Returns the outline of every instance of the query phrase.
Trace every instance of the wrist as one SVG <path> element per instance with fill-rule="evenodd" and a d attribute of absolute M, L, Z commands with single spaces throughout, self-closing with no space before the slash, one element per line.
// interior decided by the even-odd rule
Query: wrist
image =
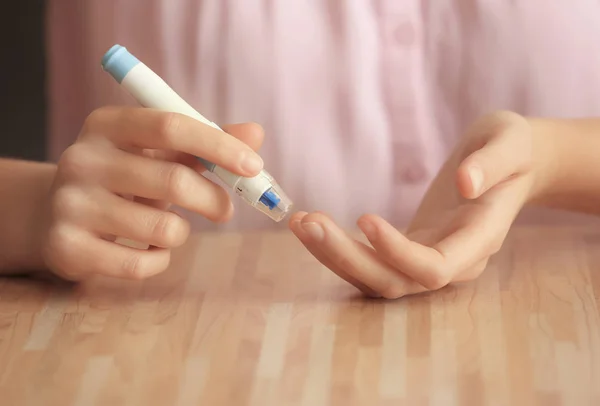
<path fill-rule="evenodd" d="M 45 269 L 41 248 L 43 231 L 47 221 L 48 205 L 48 193 L 55 175 L 55 166 L 50 164 L 10 160 L 3 160 L 0 164 L 0 194 L 2 198 L 0 205 L 3 226 L 0 235 L 0 274 L 28 273 Z"/>
<path fill-rule="evenodd" d="M 534 184 L 532 188 L 529 203 L 535 205 L 596 215 L 600 215 L 600 165 L 598 165 L 598 156 L 600 156 L 600 118 L 582 118 L 580 119 L 531 119 L 531 127 L 533 146 L 533 162 Z"/>
<path fill-rule="evenodd" d="M 532 147 L 531 166 L 532 184 L 527 201 L 528 205 L 545 205 L 552 194 L 560 171 L 559 165 L 560 161 L 561 142 L 562 142 L 559 131 L 557 129 L 557 122 L 552 120 L 536 118 L 528 118 L 531 133 Z"/>
<path fill-rule="evenodd" d="M 30 257 L 22 263 L 29 270 L 44 271 L 47 269 L 42 252 L 42 245 L 44 236 L 49 224 L 50 218 L 50 206 L 49 202 L 50 192 L 56 172 L 56 167 L 48 164 L 45 168 L 41 168 L 39 177 L 36 181 L 37 189 L 32 207 L 31 220 L 28 227 L 30 244 L 26 247 Z"/>

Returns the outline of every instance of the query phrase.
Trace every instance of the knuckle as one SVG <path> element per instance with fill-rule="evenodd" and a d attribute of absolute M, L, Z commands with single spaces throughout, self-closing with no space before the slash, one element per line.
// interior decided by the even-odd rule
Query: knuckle
<path fill-rule="evenodd" d="M 475 273 L 476 275 L 480 275 L 485 270 L 487 266 L 487 262 L 485 262 L 480 264 L 475 267 Z"/>
<path fill-rule="evenodd" d="M 462 282 L 475 280 L 477 278 L 483 273 L 487 266 L 487 259 L 486 259 L 477 264 L 471 268 L 467 270 L 458 278 L 457 277 L 457 281 Z"/>
<path fill-rule="evenodd" d="M 96 123 L 101 122 L 102 122 L 105 117 L 106 117 L 107 109 L 106 107 L 102 107 L 92 111 L 86 118 L 84 122 L 84 127 L 86 128 L 93 127 Z"/>
<path fill-rule="evenodd" d="M 502 249 L 504 241 L 503 238 L 493 238 L 486 242 L 484 246 L 483 245 L 484 251 L 484 255 L 485 253 L 487 258 L 497 253 Z M 502 232 L 503 233 L 498 233 L 501 235 L 505 235 L 509 232 L 509 228 L 504 228 Z"/>
<path fill-rule="evenodd" d="M 88 115 L 84 121 L 81 133 L 84 135 L 95 128 L 100 124 L 106 122 L 109 117 L 115 112 L 115 107 L 105 106 L 94 110 Z"/>
<path fill-rule="evenodd" d="M 503 245 L 501 241 L 495 241 L 493 242 L 492 242 L 489 249 L 490 253 L 490 256 L 496 254 L 501 250 Z"/>
<path fill-rule="evenodd" d="M 174 163 L 168 165 L 165 175 L 166 198 L 172 202 L 175 201 L 177 202 L 184 198 L 187 190 L 189 190 L 191 181 L 186 167 L 180 164 Z"/>
<path fill-rule="evenodd" d="M 520 125 L 527 122 L 525 118 L 514 112 L 505 110 L 497 110 L 481 116 L 473 122 L 469 129 L 464 135 L 467 140 L 483 142 L 493 136 L 507 134 L 507 129 L 512 128 L 516 125 Z"/>
<path fill-rule="evenodd" d="M 424 283 L 423 286 L 430 290 L 438 290 L 448 285 L 451 281 L 450 275 L 441 268 L 437 267 L 436 268 L 432 268 L 428 274 L 427 279 Z"/>
<path fill-rule="evenodd" d="M 48 231 L 47 237 L 42 244 L 41 253 L 43 259 L 47 266 L 54 271 L 62 274 L 71 277 L 77 274 L 77 270 L 73 265 L 73 258 L 74 254 L 77 249 L 77 239 L 73 237 L 73 233 L 66 226 L 60 225 L 52 225 Z"/>
<path fill-rule="evenodd" d="M 75 143 L 64 151 L 61 156 L 58 163 L 58 170 L 61 175 L 67 178 L 79 178 L 85 175 L 88 171 L 90 164 L 93 160 L 94 156 L 88 148 L 79 143 Z"/>
<path fill-rule="evenodd" d="M 505 110 L 495 110 L 481 116 L 476 122 L 487 127 L 491 129 L 501 129 L 505 124 L 517 119 L 519 115 L 511 111 Z"/>
<path fill-rule="evenodd" d="M 84 193 L 80 190 L 74 187 L 62 187 L 56 190 L 51 201 L 51 209 L 52 217 L 57 220 L 71 217 L 83 212 L 86 205 L 86 201 L 87 199 Z"/>
<path fill-rule="evenodd" d="M 522 139 L 522 131 L 514 131 L 517 130 L 522 130 L 528 127 L 528 121 L 522 116 L 514 112 L 505 110 L 499 110 L 490 114 L 486 119 L 489 124 L 491 135 L 498 135 L 507 139 L 518 140 Z"/>
<path fill-rule="evenodd" d="M 180 114 L 172 112 L 168 112 L 162 115 L 158 125 L 158 135 L 163 142 L 164 145 L 168 147 L 173 145 L 174 141 L 177 136 L 181 123 L 182 118 Z"/>

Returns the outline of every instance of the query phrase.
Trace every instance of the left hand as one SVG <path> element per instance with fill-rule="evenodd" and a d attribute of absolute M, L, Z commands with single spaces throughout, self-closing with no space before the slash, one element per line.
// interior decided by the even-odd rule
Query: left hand
<path fill-rule="evenodd" d="M 290 220 L 290 228 L 310 252 L 324 265 L 369 296 L 392 299 L 429 290 L 437 290 L 452 282 L 472 280 L 483 272 L 490 257 L 500 249 L 515 218 L 532 193 L 535 182 L 532 132 L 527 119 L 511 112 L 498 112 L 485 117 L 474 124 L 453 152 L 432 183 L 405 234 L 401 233 L 379 216 L 366 214 L 358 220 L 358 225 L 370 242 L 372 247 L 353 239 L 323 213 L 296 213 Z"/>

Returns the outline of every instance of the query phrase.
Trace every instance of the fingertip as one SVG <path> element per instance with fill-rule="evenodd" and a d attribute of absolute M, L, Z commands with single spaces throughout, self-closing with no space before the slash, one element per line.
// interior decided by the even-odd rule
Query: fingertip
<path fill-rule="evenodd" d="M 459 167 L 456 172 L 456 185 L 461 195 L 462 196 L 467 199 L 476 199 L 480 194 L 477 188 L 481 189 L 483 184 L 483 172 L 475 165 L 465 160 Z M 473 174 L 473 170 L 478 173 Z M 477 182 L 481 183 L 479 185 L 475 184 Z"/>
<path fill-rule="evenodd" d="M 110 268 L 104 267 L 96 270 L 98 275 L 113 277 L 138 281 L 142 281 L 164 272 L 169 267 L 171 258 L 171 250 L 168 248 L 159 247 L 151 245 L 146 249 L 124 246 L 128 252 L 121 252 L 125 255 L 121 258 L 122 264 L 121 269 Z"/>
<path fill-rule="evenodd" d="M 362 232 L 364 233 L 367 238 L 371 242 L 376 239 L 378 232 L 378 227 L 376 223 L 369 218 L 372 217 L 368 215 L 364 215 L 359 218 L 357 222 L 357 225 Z"/>
<path fill-rule="evenodd" d="M 470 182 L 471 190 L 471 194 L 474 196 L 479 196 L 483 192 L 484 188 L 485 177 L 482 168 L 476 165 L 472 165 L 468 170 L 468 174 Z"/>
<path fill-rule="evenodd" d="M 152 253 L 153 258 L 149 261 L 153 265 L 147 267 L 145 273 L 138 275 L 140 279 L 146 279 L 157 275 L 162 273 L 168 269 L 170 265 L 171 259 L 171 250 L 166 248 L 150 246 L 147 251 Z"/>
<path fill-rule="evenodd" d="M 246 127 L 246 131 L 247 131 L 252 134 L 258 138 L 264 138 L 265 133 L 264 130 L 263 126 L 258 123 L 254 122 L 248 122 L 243 125 Z"/>
<path fill-rule="evenodd" d="M 176 212 L 172 210 L 168 210 L 180 219 L 178 223 L 179 230 L 175 233 L 175 237 L 173 239 L 172 248 L 179 247 L 183 245 L 188 239 L 191 232 L 191 226 L 189 222 Z"/>
<path fill-rule="evenodd" d="M 359 217 L 359 218 L 356 223 L 362 223 L 366 222 L 377 223 L 381 221 L 385 221 L 379 216 L 375 214 L 366 213 Z"/>
<path fill-rule="evenodd" d="M 223 126 L 223 129 L 228 131 L 237 132 L 242 131 L 246 133 L 251 133 L 260 136 L 264 134 L 264 130 L 262 126 L 255 122 L 249 121 L 251 122 L 246 122 L 230 124 Z"/>
<path fill-rule="evenodd" d="M 229 202 L 228 209 L 227 211 L 223 217 L 223 222 L 228 222 L 233 218 L 235 211 L 235 207 L 232 201 L 230 200 Z"/>
<path fill-rule="evenodd" d="M 225 126 L 224 130 L 231 135 L 243 142 L 256 152 L 259 150 L 262 145 L 264 140 L 265 134 L 263 127 L 259 124 L 254 122 L 249 122 L 245 123 L 242 123 Z"/>
<path fill-rule="evenodd" d="M 229 222 L 233 217 L 235 210 L 233 202 L 229 199 L 228 195 L 228 200 L 226 208 L 221 212 L 213 216 L 210 220 L 218 224 L 223 224 Z"/>
<path fill-rule="evenodd" d="M 303 225 L 309 223 L 317 223 L 323 225 L 324 225 L 329 222 L 329 218 L 325 213 L 317 211 L 317 212 L 308 213 L 302 218 L 301 222 Z"/>
<path fill-rule="evenodd" d="M 244 130 L 246 135 L 245 139 L 242 140 L 255 151 L 257 152 L 263 144 L 265 136 L 264 128 L 259 124 L 254 122 L 250 122 L 245 124 Z"/>

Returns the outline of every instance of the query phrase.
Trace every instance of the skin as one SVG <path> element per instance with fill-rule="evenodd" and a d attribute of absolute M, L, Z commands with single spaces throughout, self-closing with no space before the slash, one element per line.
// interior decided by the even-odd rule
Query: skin
<path fill-rule="evenodd" d="M 363 216 L 356 222 L 372 246 L 355 240 L 334 223 L 331 217 L 321 212 L 310 213 L 298 212 L 290 220 L 290 228 L 306 248 L 328 268 L 368 296 L 395 299 L 407 295 L 439 289 L 453 282 L 473 280 L 483 272 L 491 256 L 499 251 L 516 216 L 527 203 L 596 214 L 600 214 L 600 168 L 595 158 L 600 152 L 600 120 L 555 120 L 527 119 L 511 112 L 496 112 L 477 121 L 468 131 L 433 181 L 408 229 L 403 233 L 377 215 L 369 214 Z"/>
<path fill-rule="evenodd" d="M 264 136 L 262 128 L 255 124 L 234 125 L 223 128 L 231 135 L 224 135 L 217 130 L 189 117 L 145 108 L 111 108 L 98 109 L 87 118 L 77 142 L 64 152 L 57 166 L 9 161 L 0 161 L 0 185 L 5 179 L 12 182 L 2 188 L 2 211 L 7 218 L 8 226 L 3 233 L 3 245 L 0 249 L 0 270 L 13 273 L 48 268 L 60 277 L 70 280 L 82 280 L 97 274 L 124 278 L 143 279 L 163 271 L 169 266 L 171 250 L 186 242 L 190 229 L 188 222 L 168 209 L 172 204 L 191 210 L 215 222 L 225 222 L 233 215 L 233 207 L 227 191 L 200 174 L 204 169 L 193 156 L 200 156 L 238 175 L 255 176 L 262 168 L 262 161 L 255 151 L 261 146 Z M 115 242 L 116 236 L 147 244 L 147 249 L 129 247 Z"/>
<path fill-rule="evenodd" d="M 98 274 L 124 278 L 143 279 L 164 271 L 169 264 L 171 250 L 185 242 L 189 234 L 190 224 L 168 209 L 172 204 L 190 209 L 215 222 L 226 222 L 233 214 L 228 192 L 201 176 L 203 169 L 191 155 L 201 156 L 235 173 L 253 177 L 262 167 L 262 161 L 252 152 L 259 149 L 264 137 L 263 129 L 255 124 L 242 124 L 224 127 L 231 136 L 225 136 L 208 126 L 186 117 L 147 109 L 105 108 L 90 114 L 76 143 L 65 152 L 57 165 L 0 159 L 0 219 L 3 226 L 0 236 L 0 273 L 29 273 L 35 270 L 49 270 L 65 279 L 82 280 Z M 469 128 L 432 183 L 408 229 L 402 233 L 377 215 L 367 214 L 357 220 L 370 245 L 354 240 L 325 213 L 295 213 L 290 220 L 290 228 L 311 253 L 327 267 L 368 296 L 393 299 L 408 295 L 441 288 L 452 282 L 472 280 L 483 272 L 490 257 L 499 251 L 515 218 L 524 205 L 539 205 L 600 215 L 600 168 L 596 158 L 600 152 L 600 119 L 560 120 L 526 118 L 510 112 L 497 112 L 481 118 Z M 115 235 L 148 244 L 148 250 L 126 247 L 115 242 Z M 241 164 L 246 156 L 258 158 L 255 164 L 245 167 Z"/>

